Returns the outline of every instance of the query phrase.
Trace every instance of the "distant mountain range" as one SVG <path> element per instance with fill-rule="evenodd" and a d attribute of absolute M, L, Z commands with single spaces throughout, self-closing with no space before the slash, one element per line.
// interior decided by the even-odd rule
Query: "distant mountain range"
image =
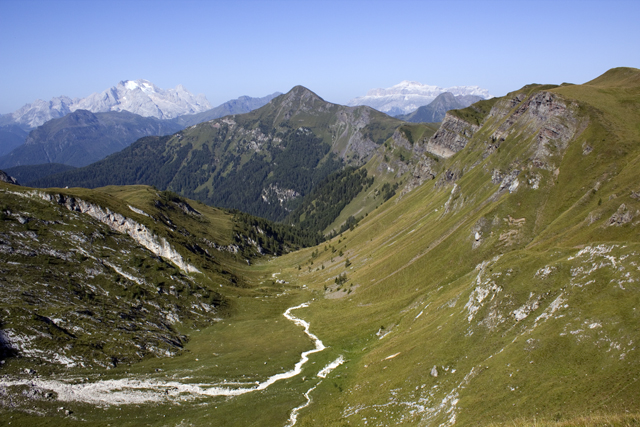
<path fill-rule="evenodd" d="M 430 104 L 420 107 L 416 110 L 408 114 L 395 116 L 398 118 L 409 122 L 420 123 L 430 123 L 441 122 L 445 117 L 447 111 L 465 108 L 475 103 L 484 99 L 480 96 L 476 95 L 460 95 L 456 96 L 449 92 L 444 92 L 436 97 Z"/>
<path fill-rule="evenodd" d="M 4 125 L 0 125 L 0 156 L 8 153 L 12 150 L 18 147 L 24 143 L 29 133 L 29 129 L 13 123 L 11 123 Z"/>
<path fill-rule="evenodd" d="M 88 109 L 76 109 L 60 117 L 52 118 L 31 131 L 27 123 L 37 123 L 43 118 L 52 117 L 64 110 L 66 97 L 59 97 L 47 104 L 39 101 L 24 107 L 11 115 L 3 116 L 0 132 L 0 166 L 5 168 L 46 163 L 59 163 L 79 167 L 95 162 L 114 152 L 122 149 L 143 136 L 171 134 L 192 125 L 231 114 L 245 113 L 262 106 L 281 93 L 277 92 L 260 98 L 244 96 L 227 102 L 217 107 L 191 114 L 185 114 L 163 120 L 157 116 L 168 117 L 187 110 L 193 112 L 195 108 L 184 108 L 180 111 L 180 105 L 192 105 L 189 100 L 198 99 L 179 86 L 174 90 L 163 91 L 145 80 L 123 82 L 102 93 L 103 99 L 95 94 L 76 103 L 73 108 L 83 104 Z M 118 99 L 126 102 L 111 105 L 107 110 L 109 103 Z M 141 102 L 134 106 L 133 99 L 137 99 Z M 199 106 L 206 104 L 200 101 Z"/>
<path fill-rule="evenodd" d="M 62 117 L 72 112 L 80 109 L 92 112 L 127 111 L 146 117 L 154 117 L 158 119 L 170 119 L 187 114 L 194 114 L 206 111 L 213 107 L 203 94 L 194 95 L 186 89 L 183 85 L 179 85 L 174 89 L 163 90 L 146 79 L 120 81 L 117 85 L 98 93 L 94 93 L 85 98 L 78 98 L 72 99 L 66 96 L 55 97 L 49 101 L 37 100 L 31 104 L 27 104 L 10 115 L 15 123 L 32 127 L 37 127 L 52 119 Z"/>
<path fill-rule="evenodd" d="M 342 169 L 345 165 L 360 166 L 370 159 L 374 153 L 403 123 L 366 106 L 350 107 L 329 103 L 301 85 L 276 98 L 268 104 L 250 113 L 228 116 L 185 129 L 171 136 L 142 138 L 125 149 L 89 166 L 54 175 L 30 184 L 37 186 L 79 186 L 92 188 L 110 185 L 145 184 L 171 190 L 215 206 L 235 208 L 273 220 L 281 220 L 298 205 L 302 197 L 329 175 Z"/>
<path fill-rule="evenodd" d="M 393 116 L 404 114 L 408 114 L 434 101 L 437 96 L 448 91 L 455 96 L 461 96 L 472 95 L 487 99 L 492 97 L 487 90 L 476 86 L 457 86 L 445 88 L 423 84 L 411 81 L 404 81 L 396 85 L 386 89 L 380 88 L 369 90 L 365 96 L 358 97 L 351 100 L 346 104 L 350 106 L 366 105 Z"/>
<path fill-rule="evenodd" d="M 278 96 L 283 94 L 280 92 L 275 92 L 264 97 L 256 98 L 247 96 L 243 96 L 226 102 L 216 107 L 201 113 L 191 114 L 176 117 L 173 121 L 183 127 L 186 127 L 207 121 L 234 114 L 242 114 L 247 113 L 263 106 Z"/>

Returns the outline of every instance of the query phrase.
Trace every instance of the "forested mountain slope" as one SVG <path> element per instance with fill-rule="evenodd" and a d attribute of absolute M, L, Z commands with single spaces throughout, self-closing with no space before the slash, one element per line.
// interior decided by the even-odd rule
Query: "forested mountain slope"
<path fill-rule="evenodd" d="M 88 165 L 124 148 L 143 136 L 173 134 L 183 127 L 171 121 L 160 120 L 152 117 L 145 117 L 126 111 L 93 113 L 86 110 L 77 110 L 62 117 L 50 120 L 30 132 L 24 143 L 4 156 L 0 157 L 0 167 L 9 168 L 17 166 L 57 163 L 78 167 Z"/>

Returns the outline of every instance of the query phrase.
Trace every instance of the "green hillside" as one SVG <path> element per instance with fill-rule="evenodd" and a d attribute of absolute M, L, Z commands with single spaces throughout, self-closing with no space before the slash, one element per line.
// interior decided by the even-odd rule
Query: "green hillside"
<path fill-rule="evenodd" d="M 357 228 L 326 244 L 345 255 L 319 251 L 310 272 L 303 263 L 311 258 L 309 249 L 277 260 L 283 266 L 302 263 L 300 279 L 325 297 L 310 307 L 309 320 L 326 338 L 334 355 L 343 354 L 347 362 L 335 371 L 334 379 L 320 383 L 312 393 L 313 401 L 298 425 L 440 425 L 553 424 L 567 420 L 569 425 L 635 425 L 640 394 L 636 353 L 637 329 L 640 193 L 637 163 L 640 155 L 639 70 L 614 70 L 585 85 L 525 88 L 499 100 L 463 149 L 446 160 L 444 171 L 458 171 L 450 181 L 445 173 L 394 203 L 393 199 L 363 220 Z M 346 274 L 346 281 L 334 279 Z"/>
<path fill-rule="evenodd" d="M 260 256 L 247 232 L 245 248 L 253 248 L 251 258 L 219 250 L 210 257 L 188 248 L 204 238 L 221 246 L 232 243 L 232 216 L 148 187 L 111 187 L 97 190 L 64 190 L 118 212 L 124 212 L 165 238 L 199 271 L 170 276 L 184 281 L 185 299 L 166 300 L 184 307 L 201 300 L 205 289 L 220 295 L 215 318 L 203 323 L 195 310 L 162 336 L 173 333 L 183 347 L 175 355 L 145 355 L 141 362 L 107 368 L 79 366 L 60 369 L 59 363 L 19 354 L 28 340 L 16 343 L 17 322 L 1 317 L 0 417 L 14 425 L 372 426 L 630 426 L 640 424 L 640 359 L 636 357 L 640 314 L 640 69 L 615 69 L 584 85 L 531 85 L 488 102 L 448 113 L 437 131 L 425 125 L 402 125 L 378 147 L 361 170 L 330 175 L 318 189 L 333 187 L 351 191 L 342 179 L 357 172 L 362 188 L 340 214 L 356 218 L 349 229 L 320 244 L 276 257 Z M 41 243 L 64 235 L 66 246 L 85 248 L 64 229 L 93 230 L 89 213 L 72 220 L 66 207 L 52 212 L 41 199 L 11 196 L 19 187 L 4 185 L 1 267 L 14 275 L 44 258 L 5 249 L 18 247 L 17 240 L 36 253 Z M 92 251 L 110 252 L 119 245 L 113 259 L 144 253 L 119 233 L 101 229 L 105 240 Z M 322 206 L 342 203 L 325 196 L 333 192 L 311 192 L 314 207 L 299 213 L 324 227 Z M 70 339 L 62 332 L 33 315 L 31 324 L 48 324 L 34 343 L 49 343 Z M 1 314 L 16 308 L 34 311 L 35 291 L 3 304 Z M 159 258 L 146 257 L 142 267 L 121 269 L 130 276 L 153 270 Z M 64 277 L 35 281 L 34 290 L 65 286 Z M 147 282 L 166 281 L 169 268 L 144 276 Z M 70 333 L 77 334 L 42 308 L 39 314 Z M 73 286 L 81 290 L 80 267 L 69 267 Z M 124 349 L 132 340 L 130 333 L 118 331 Z M 151 341 L 161 335 L 150 326 L 143 339 Z M 42 222 L 19 220 L 41 211 Z M 163 293 L 150 300 L 165 310 Z M 266 230 L 260 225 L 252 225 L 256 237 Z M 209 219 L 206 225 L 186 205 Z M 151 216 L 136 214 L 128 204 Z"/>

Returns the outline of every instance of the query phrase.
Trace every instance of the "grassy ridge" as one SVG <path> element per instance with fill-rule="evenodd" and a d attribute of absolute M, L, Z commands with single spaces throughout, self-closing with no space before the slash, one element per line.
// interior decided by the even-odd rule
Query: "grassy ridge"
<path fill-rule="evenodd" d="M 578 421 L 584 413 L 615 414 L 634 413 L 640 398 L 635 352 L 638 295 L 637 258 L 639 251 L 637 222 L 609 225 L 623 203 L 632 217 L 640 206 L 632 196 L 637 189 L 637 118 L 623 100 L 634 88 L 608 94 L 601 104 L 589 85 L 550 89 L 566 98 L 583 129 L 567 148 L 549 154 L 546 161 L 555 165 L 552 171 L 528 167 L 525 161 L 532 154 L 533 135 L 514 131 L 493 153 L 483 159 L 484 141 L 505 120 L 486 123 L 466 148 L 444 165 L 468 170 L 452 187 L 427 183 L 395 205 L 392 200 L 364 219 L 356 229 L 325 244 L 341 249 L 343 256 L 323 251 L 311 262 L 311 248 L 278 260 L 284 264 L 302 264 L 301 279 L 328 297 L 314 306 L 311 318 L 334 348 L 344 353 L 348 363 L 338 368 L 333 384 L 324 383 L 313 393 L 319 403 L 310 407 L 300 425 L 340 425 L 342 419 L 351 424 L 386 425 L 441 424 L 454 420 L 461 425 L 507 423 L 517 419 L 541 419 L 552 425 L 565 421 L 597 425 L 598 421 Z M 519 189 L 511 194 L 491 181 L 493 170 L 509 171 L 521 167 Z M 635 422 L 633 416 L 612 415 L 622 425 Z M 338 290 L 332 279 L 346 272 L 347 280 Z M 550 87 L 525 88 L 525 98 Z M 438 377 L 430 375 L 435 365 Z"/>

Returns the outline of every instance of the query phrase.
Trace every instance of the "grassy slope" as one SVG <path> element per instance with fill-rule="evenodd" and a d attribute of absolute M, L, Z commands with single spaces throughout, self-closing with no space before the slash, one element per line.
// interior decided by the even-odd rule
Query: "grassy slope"
<path fill-rule="evenodd" d="M 636 221 L 619 227 L 605 225 L 623 202 L 633 214 L 640 206 L 630 195 L 637 188 L 638 134 L 638 81 L 618 90 L 607 76 L 583 86 L 562 86 L 552 91 L 581 102 L 577 114 L 590 120 L 587 129 L 563 152 L 554 157 L 560 172 L 527 169 L 522 178 L 537 172 L 543 176 L 539 190 L 523 184 L 517 192 L 490 199 L 499 186 L 490 182 L 492 168 L 507 168 L 514 159 L 526 159 L 529 143 L 520 136 L 508 138 L 497 152 L 483 160 L 480 154 L 483 131 L 448 164 L 479 164 L 456 182 L 461 190 L 451 198 L 452 213 L 443 214 L 444 205 L 451 195 L 451 186 L 437 189 L 432 181 L 409 195 L 399 204 L 387 203 L 341 240 L 327 243 L 343 250 L 345 257 L 323 251 L 308 271 L 311 248 L 276 261 L 284 266 L 303 264 L 301 280 L 321 294 L 326 285 L 330 291 L 336 275 L 346 271 L 349 281 L 343 286 L 341 299 L 325 299 L 312 306 L 311 322 L 336 352 L 344 354 L 348 361 L 312 393 L 317 404 L 310 406 L 299 425 L 374 424 L 438 424 L 456 419 L 461 425 L 501 422 L 517 419 L 565 419 L 591 413 L 623 413 L 637 411 L 640 395 L 635 344 L 639 338 L 637 330 L 639 236 Z M 474 226 L 484 217 L 482 243 L 474 250 Z M 600 246 L 607 249 L 576 255 L 581 248 Z M 391 330 L 385 338 L 379 340 L 375 332 Z M 470 322 L 470 305 L 479 306 Z M 583 143 L 591 145 L 593 150 L 585 156 Z M 438 377 L 430 376 L 433 366 L 437 366 Z M 515 312 L 528 315 L 517 322 Z M 508 219 L 525 219 L 523 226 Z M 592 223 L 584 220 L 590 215 L 598 220 Z M 638 70 L 631 70 L 632 78 L 637 80 Z M 345 269 L 346 256 L 352 264 Z"/>

